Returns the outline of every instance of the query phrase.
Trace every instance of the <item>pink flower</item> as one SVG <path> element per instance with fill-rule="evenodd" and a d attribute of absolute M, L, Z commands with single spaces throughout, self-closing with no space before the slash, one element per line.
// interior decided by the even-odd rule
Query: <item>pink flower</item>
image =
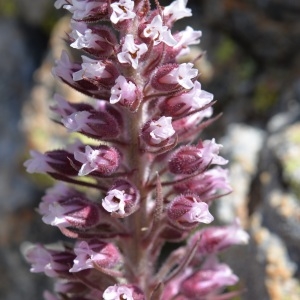
<path fill-rule="evenodd" d="M 167 215 L 170 222 L 176 226 L 183 229 L 189 229 L 195 226 L 199 223 L 203 223 L 207 224 L 212 222 L 214 218 L 210 213 L 208 209 L 208 205 L 204 202 L 202 202 L 198 196 L 191 194 L 182 195 L 178 196 L 172 200 L 167 209 Z"/>
<path fill-rule="evenodd" d="M 200 31 L 195 31 L 192 27 L 188 26 L 187 25 L 186 29 L 178 33 L 175 37 L 178 41 L 174 48 L 176 49 L 180 49 L 180 51 L 177 55 L 177 57 L 180 56 L 185 55 L 189 53 L 189 47 L 187 46 L 199 44 L 200 42 L 200 37 L 202 36 L 202 32 Z"/>
<path fill-rule="evenodd" d="M 106 300 L 120 300 L 118 299 L 134 300 L 133 295 L 133 290 L 124 285 L 113 285 L 115 286 L 111 286 L 106 289 L 103 294 L 103 299 Z"/>
<path fill-rule="evenodd" d="M 31 150 L 30 152 L 31 158 L 26 161 L 25 160 L 24 166 L 26 167 L 26 171 L 29 173 L 45 173 L 54 171 L 53 168 L 50 167 L 47 161 L 47 157 L 46 155 L 34 150 Z"/>
<path fill-rule="evenodd" d="M 81 22 L 77 22 L 73 21 L 71 23 L 73 31 L 70 35 L 71 38 L 74 39 L 74 42 L 70 44 L 70 46 L 76 49 L 89 48 L 98 48 L 99 46 L 96 41 L 103 40 L 98 34 L 93 33 L 91 29 L 87 27 L 86 23 Z"/>
<path fill-rule="evenodd" d="M 143 31 L 143 36 L 147 38 L 151 38 L 153 40 L 154 44 L 154 45 L 158 45 L 159 43 L 163 42 L 169 46 L 175 46 L 177 42 L 172 35 L 170 30 L 167 26 L 163 26 L 163 22 L 161 17 L 162 16 L 158 15 L 152 19 L 151 23 L 146 25 L 145 29 Z"/>
<path fill-rule="evenodd" d="M 147 45 L 145 43 L 139 44 L 135 44 L 133 35 L 131 34 L 127 34 L 123 43 L 122 48 L 122 52 L 118 53 L 117 57 L 120 63 L 129 64 L 135 69 L 139 68 L 138 67 L 139 59 L 140 59 L 142 55 L 146 53 L 148 49 Z"/>
<path fill-rule="evenodd" d="M 73 12 L 73 18 L 76 20 L 80 20 L 90 16 L 93 10 L 98 8 L 101 2 L 101 1 L 94 0 L 96 1 L 82 0 L 73 0 L 71 1 L 72 5 L 65 6 L 65 8 L 69 10 L 72 14 Z"/>
<path fill-rule="evenodd" d="M 113 11 L 110 17 L 111 22 L 115 24 L 116 24 L 119 22 L 126 20 L 133 19 L 136 15 L 133 11 L 134 5 L 134 1 L 128 0 L 120 0 L 116 2 L 113 2 L 110 6 Z"/>
<path fill-rule="evenodd" d="M 137 89 L 136 85 L 132 82 L 128 80 L 123 76 L 120 75 L 116 80 L 114 85 L 111 90 L 111 94 L 110 101 L 111 104 L 115 104 L 119 102 L 121 105 L 128 106 L 128 107 L 132 106 L 137 99 Z"/>
<path fill-rule="evenodd" d="M 110 73 L 106 71 L 106 65 L 100 61 L 99 60 L 95 60 L 85 56 L 82 56 L 83 63 L 81 65 L 82 69 L 78 71 L 73 73 L 73 79 L 74 81 L 78 81 L 87 78 L 91 79 L 99 77 L 100 78 L 110 78 L 111 74 Z"/>
<path fill-rule="evenodd" d="M 32 264 L 30 271 L 34 273 L 38 273 L 43 272 L 50 277 L 67 276 L 69 271 L 68 265 L 71 263 L 74 258 L 74 254 L 64 249 L 55 250 L 49 249 L 41 245 L 30 245 L 24 250 L 24 254 L 27 261 Z"/>
<path fill-rule="evenodd" d="M 130 183 L 126 180 L 118 179 L 114 184 L 108 191 L 106 197 L 102 201 L 102 205 L 105 210 L 109 212 L 115 217 L 123 218 L 129 215 L 134 212 L 138 209 L 139 199 L 139 194 L 137 188 Z"/>
<path fill-rule="evenodd" d="M 109 139 L 114 138 L 119 135 L 120 131 L 119 125 L 113 114 L 107 111 L 101 107 L 101 111 L 97 111 L 93 109 L 85 110 L 76 110 L 81 107 L 77 107 L 75 112 L 67 115 L 67 112 L 63 112 L 63 117 L 61 121 L 66 128 L 71 132 L 80 132 L 90 137 L 98 139 Z"/>
<path fill-rule="evenodd" d="M 106 211 L 111 212 L 118 212 L 121 214 L 125 214 L 125 195 L 124 191 L 116 190 L 118 189 L 113 189 L 108 192 L 107 196 L 103 199 L 102 204 L 103 207 Z"/>
<path fill-rule="evenodd" d="M 60 185 L 55 188 L 49 189 L 44 197 L 43 197 L 38 209 L 39 213 L 43 216 L 42 219 L 44 223 L 62 228 L 66 227 L 89 228 L 97 225 L 99 221 L 99 207 L 84 197 L 84 194 L 81 193 L 66 187 L 62 185 Z"/>
<path fill-rule="evenodd" d="M 99 146 L 95 149 L 88 145 L 86 145 L 84 153 L 78 150 L 74 152 L 74 158 L 78 161 L 82 163 L 82 165 L 78 173 L 79 176 L 84 176 L 89 174 L 94 171 L 98 172 L 102 175 L 108 175 L 112 173 L 117 169 L 119 165 L 119 161 L 120 157 L 118 151 L 114 148 L 103 145 Z"/>
<path fill-rule="evenodd" d="M 89 241 L 84 241 L 78 242 L 75 246 L 74 251 L 76 255 L 73 266 L 70 270 L 70 272 L 78 272 L 87 269 L 95 268 L 96 267 L 100 268 L 107 269 L 113 268 L 116 264 L 120 262 L 120 254 L 117 248 L 112 244 L 103 242 L 97 239 L 93 239 Z"/>
<path fill-rule="evenodd" d="M 173 69 L 167 74 L 159 79 L 160 83 L 173 84 L 178 84 L 182 86 L 182 87 L 186 89 L 190 89 L 194 87 L 194 84 L 192 80 L 193 79 L 198 75 L 198 71 L 197 69 L 193 69 L 193 64 L 191 63 L 182 63 L 177 67 Z"/>

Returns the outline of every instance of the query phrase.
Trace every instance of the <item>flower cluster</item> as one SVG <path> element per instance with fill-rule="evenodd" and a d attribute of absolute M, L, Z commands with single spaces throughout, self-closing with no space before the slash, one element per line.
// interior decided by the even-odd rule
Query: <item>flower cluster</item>
<path fill-rule="evenodd" d="M 42 272 L 56 279 L 54 295 L 47 291 L 44 296 L 46 300 L 68 299 L 143 300 L 185 300 L 228 299 L 232 294 L 223 292 L 225 287 L 237 283 L 238 278 L 226 264 L 219 262 L 217 254 L 232 245 L 247 243 L 248 235 L 241 228 L 238 222 L 230 226 L 218 227 L 203 227 L 215 220 L 209 209 L 214 200 L 232 191 L 227 178 L 227 171 L 221 167 L 228 162 L 218 153 L 222 146 L 214 140 L 202 140 L 198 138 L 200 132 L 213 121 L 212 116 L 213 95 L 203 90 L 198 80 L 199 73 L 192 63 L 180 63 L 180 57 L 189 52 L 189 46 L 200 43 L 201 32 L 188 27 L 183 31 L 172 33 L 173 24 L 178 20 L 192 15 L 186 0 L 176 0 L 164 8 L 156 1 L 155 9 L 151 9 L 150 0 L 55 0 L 55 7 L 67 9 L 72 15 L 71 32 L 66 36 L 70 46 L 84 52 L 80 62 L 73 62 L 65 51 L 53 69 L 53 74 L 68 85 L 93 99 L 90 103 L 71 103 L 59 95 L 55 95 L 56 103 L 51 108 L 57 117 L 57 121 L 70 132 L 77 132 L 96 141 L 90 144 L 77 141 L 63 149 L 49 151 L 43 154 L 36 151 L 31 152 L 31 158 L 25 164 L 29 173 L 46 173 L 60 182 L 47 191 L 40 204 L 38 210 L 46 224 L 58 227 L 63 234 L 70 238 L 70 242 L 54 247 L 38 245 L 29 247 L 24 255 L 32 265 L 31 272 Z M 160 252 L 166 243 L 178 243 L 174 250 L 169 252 L 165 261 L 161 262 Z"/>

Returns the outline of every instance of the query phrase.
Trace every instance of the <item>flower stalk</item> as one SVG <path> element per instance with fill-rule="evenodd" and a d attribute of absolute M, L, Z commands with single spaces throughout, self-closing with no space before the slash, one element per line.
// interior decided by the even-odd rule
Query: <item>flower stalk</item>
<path fill-rule="evenodd" d="M 70 238 L 70 243 L 55 250 L 39 245 L 29 247 L 25 252 L 25 257 L 32 265 L 31 272 L 43 272 L 47 275 L 56 278 L 55 293 L 45 292 L 45 300 L 71 299 L 138 300 L 189 300 L 227 299 L 231 294 L 223 292 L 226 286 L 235 284 L 238 279 L 226 264 L 219 262 L 217 254 L 232 245 L 247 243 L 248 235 L 240 227 L 238 222 L 229 227 L 203 226 L 212 222 L 214 218 L 210 211 L 211 203 L 223 194 L 231 192 L 226 169 L 220 168 L 228 162 L 219 153 L 222 146 L 213 139 L 204 141 L 198 138 L 201 131 L 213 121 L 213 95 L 203 90 L 198 80 L 198 71 L 191 62 L 180 64 L 180 58 L 189 52 L 189 46 L 200 43 L 201 32 L 188 27 L 182 31 L 173 34 L 172 27 L 177 20 L 192 15 L 186 0 L 176 0 L 164 8 L 157 0 L 153 9 L 148 0 L 55 0 L 55 7 L 67 9 L 72 15 L 71 32 L 66 36 L 70 46 L 84 52 L 79 62 L 72 62 L 65 51 L 53 69 L 54 76 L 73 88 L 92 98 L 90 103 L 70 103 L 60 95 L 55 96 L 56 104 L 51 108 L 57 116 L 56 122 L 71 132 L 78 132 L 84 136 L 94 139 L 93 143 L 76 142 L 61 150 L 52 150 L 43 154 L 32 151 L 32 158 L 25 163 L 28 172 L 46 173 L 59 181 L 55 187 L 48 190 L 41 203 L 38 210 L 46 224 L 58 227 L 63 234 Z M 162 259 L 161 253 L 166 243 L 173 243 L 175 250 L 169 250 L 166 259 Z M 98 195 L 90 193 L 90 188 L 97 189 Z M 76 186 L 85 187 L 85 191 L 76 190 Z M 80 180 L 85 176 L 89 181 Z"/>

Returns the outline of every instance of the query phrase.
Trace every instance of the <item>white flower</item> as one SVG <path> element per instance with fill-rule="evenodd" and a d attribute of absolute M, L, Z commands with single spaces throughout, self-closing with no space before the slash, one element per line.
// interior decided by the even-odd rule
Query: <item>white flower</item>
<path fill-rule="evenodd" d="M 138 61 L 141 56 L 145 53 L 147 52 L 148 48 L 146 44 L 145 43 L 139 44 L 135 44 L 133 35 L 130 34 L 126 35 L 125 40 L 122 46 L 122 52 L 120 52 L 117 56 L 120 63 L 127 63 L 131 64 L 134 69 L 137 69 L 138 65 Z"/>
<path fill-rule="evenodd" d="M 185 30 L 178 33 L 177 38 L 177 40 L 179 36 L 179 40 L 178 43 L 175 45 L 175 49 L 182 48 L 178 55 L 179 56 L 185 55 L 189 53 L 190 49 L 189 48 L 190 45 L 195 45 L 200 43 L 200 37 L 202 36 L 202 32 L 200 31 L 195 31 L 192 27 L 188 26 L 187 26 Z"/>
<path fill-rule="evenodd" d="M 91 59 L 91 58 L 84 56 L 82 56 L 83 63 L 81 64 L 82 68 L 82 69 L 78 71 L 73 73 L 73 81 L 77 81 L 81 80 L 85 78 L 89 78 L 91 79 L 99 77 L 104 78 L 110 78 L 111 76 L 105 69 L 105 64 L 100 61 Z"/>
<path fill-rule="evenodd" d="M 111 15 L 110 19 L 112 23 L 116 24 L 121 21 L 128 19 L 133 19 L 136 15 L 133 11 L 134 5 L 134 1 L 128 0 L 120 0 L 120 1 L 112 3 L 111 6 L 111 7 L 113 11 Z"/>
<path fill-rule="evenodd" d="M 91 29 L 89 29 L 85 23 L 81 22 L 71 22 L 72 28 L 73 30 L 70 36 L 75 40 L 70 46 L 76 49 L 89 48 L 96 48 L 100 46 L 95 42 L 98 41 L 105 40 L 96 34 L 93 34 Z"/>
<path fill-rule="evenodd" d="M 80 112 L 75 112 L 70 115 L 66 116 L 67 117 L 62 118 L 62 122 L 64 126 L 68 129 L 69 132 L 74 132 L 79 131 L 86 127 L 89 117 L 91 114 L 87 111 L 78 111 Z"/>
<path fill-rule="evenodd" d="M 146 38 L 150 38 L 154 40 L 154 45 L 160 44 L 158 43 L 163 42 L 166 44 L 170 46 L 175 46 L 177 42 L 176 41 L 172 35 L 171 32 L 167 26 L 163 26 L 163 22 L 161 17 L 162 16 L 158 15 L 153 18 L 153 19 L 150 24 L 148 24 L 145 28 L 143 32 L 143 34 Z"/>
<path fill-rule="evenodd" d="M 54 5 L 56 9 L 60 9 L 61 7 L 65 6 L 66 9 L 70 9 L 71 5 L 69 5 L 69 3 L 65 0 L 56 0 L 54 4 Z"/>
<path fill-rule="evenodd" d="M 103 299 L 106 300 L 120 300 L 118 299 L 134 300 L 132 290 L 129 288 L 125 286 L 119 285 L 113 285 L 115 286 L 110 286 L 104 291 L 103 295 Z"/>
<path fill-rule="evenodd" d="M 186 105 L 181 109 L 185 110 L 186 106 L 195 109 L 195 110 L 205 106 L 206 105 L 210 103 L 213 99 L 213 94 L 212 94 L 201 89 L 201 84 L 197 81 L 196 81 L 193 88 L 187 92 L 186 93 L 182 93 L 181 95 L 170 98 L 168 102 L 172 107 L 177 105 L 184 104 Z"/>
<path fill-rule="evenodd" d="M 29 173 L 41 173 L 52 172 L 53 170 L 49 165 L 47 161 L 47 155 L 46 155 L 34 150 L 31 150 L 30 152 L 31 158 L 26 161 L 25 160 L 24 166 L 26 167 L 26 171 Z"/>
<path fill-rule="evenodd" d="M 197 202 L 194 198 L 194 202 L 190 210 L 184 215 L 181 218 L 190 223 L 199 222 L 207 224 L 211 223 L 214 219 L 214 218 L 210 213 L 208 209 L 208 205 L 204 202 Z"/>
<path fill-rule="evenodd" d="M 56 65 L 52 70 L 53 75 L 59 77 L 64 78 L 67 82 L 72 81 L 72 77 L 70 75 L 70 70 L 73 66 L 72 62 L 71 62 L 69 57 L 67 51 L 63 50 L 61 54 L 61 58 L 56 61 Z"/>
<path fill-rule="evenodd" d="M 188 0 L 174 0 L 170 5 L 165 7 L 163 11 L 163 15 L 169 18 L 170 18 L 171 22 L 173 22 L 182 18 L 192 16 L 191 9 L 187 8 L 186 9 L 186 5 Z"/>
<path fill-rule="evenodd" d="M 133 103 L 136 99 L 137 98 L 136 93 L 136 85 L 130 81 L 127 81 L 125 77 L 120 75 L 117 79 L 116 78 L 115 84 L 111 89 L 111 93 L 110 102 L 111 104 L 115 104 L 120 101 L 121 103 L 126 102 Z"/>
<path fill-rule="evenodd" d="M 175 131 L 172 126 L 172 118 L 163 116 L 159 120 L 155 121 L 151 121 L 149 129 L 150 130 L 151 142 L 154 144 L 159 144 L 173 135 L 174 135 Z"/>
<path fill-rule="evenodd" d="M 94 268 L 94 260 L 103 258 L 104 260 L 105 256 L 100 253 L 99 254 L 93 251 L 93 250 L 86 241 L 82 241 L 82 242 L 77 243 L 74 248 L 74 251 L 76 255 L 76 258 L 74 259 L 74 263 L 73 267 L 68 271 L 71 272 L 78 272 L 83 270 L 88 269 Z"/>
<path fill-rule="evenodd" d="M 89 16 L 90 15 L 92 10 L 95 9 L 99 8 L 100 3 L 99 2 L 99 1 L 79 0 L 72 0 L 72 6 L 70 5 L 66 6 L 65 8 L 69 10 L 72 14 L 73 12 L 73 18 L 77 20 L 80 20 L 85 18 Z"/>
<path fill-rule="evenodd" d="M 162 83 L 173 84 L 177 83 L 179 84 L 186 89 L 190 89 L 194 87 L 194 83 L 191 79 L 195 78 L 198 74 L 198 70 L 193 68 L 193 64 L 191 63 L 184 63 L 179 65 L 179 67 L 175 68 L 166 75 L 159 79 Z"/>
<path fill-rule="evenodd" d="M 103 207 L 106 211 L 111 212 L 118 212 L 122 214 L 125 214 L 125 195 L 124 191 L 121 191 L 117 189 L 109 190 L 107 196 L 103 199 L 102 204 Z"/>

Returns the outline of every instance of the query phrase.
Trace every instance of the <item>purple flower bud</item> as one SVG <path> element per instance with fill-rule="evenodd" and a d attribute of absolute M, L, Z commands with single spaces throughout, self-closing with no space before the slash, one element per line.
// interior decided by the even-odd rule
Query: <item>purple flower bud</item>
<path fill-rule="evenodd" d="M 219 264 L 215 258 L 209 258 L 199 271 L 193 274 L 187 278 L 181 283 L 180 288 L 181 293 L 186 296 L 193 298 L 195 294 L 198 297 L 205 297 L 215 295 L 217 295 L 223 287 L 233 285 L 238 281 L 238 278 L 226 264 Z"/>
<path fill-rule="evenodd" d="M 245 244 L 249 241 L 249 236 L 247 232 L 242 229 L 239 220 L 236 220 L 234 224 L 227 226 L 213 227 L 209 227 L 197 232 L 191 237 L 190 241 L 190 245 L 194 245 L 197 240 L 201 241 L 198 247 L 197 253 L 201 258 L 203 255 L 207 255 L 216 253 L 226 249 L 234 245 L 241 244 Z"/>
<path fill-rule="evenodd" d="M 50 249 L 45 247 L 41 245 L 31 245 L 25 249 L 25 257 L 28 262 L 32 264 L 30 271 L 34 273 L 44 272 L 47 276 L 52 277 L 69 277 L 69 266 L 72 265 L 72 262 L 75 256 L 71 251 L 65 249 L 57 250 Z"/>
<path fill-rule="evenodd" d="M 205 223 L 207 224 L 213 221 L 213 217 L 210 213 L 208 209 L 208 205 L 204 202 L 202 202 L 198 196 L 191 194 L 182 195 L 178 196 L 172 200 L 167 209 L 167 216 L 170 222 L 177 227 L 185 230 L 190 229 L 194 227 L 200 223 Z"/>
<path fill-rule="evenodd" d="M 207 140 L 203 142 L 200 141 L 197 146 L 183 146 L 176 151 L 172 156 L 169 162 L 169 170 L 174 174 L 191 174 L 199 170 L 203 170 L 211 164 L 226 164 L 228 161 L 218 155 L 221 145 L 215 143 L 214 139 L 211 141 Z"/>
<path fill-rule="evenodd" d="M 213 99 L 213 95 L 205 91 L 201 90 L 201 84 L 197 81 L 196 81 L 193 88 L 188 91 L 184 91 L 177 95 L 168 98 L 161 104 L 162 113 L 174 117 L 183 115 L 187 113 L 192 110 L 200 109 L 211 102 Z"/>
<path fill-rule="evenodd" d="M 183 193 L 189 191 L 198 195 L 204 200 L 212 196 L 217 195 L 218 191 L 219 192 L 227 194 L 233 190 L 229 184 L 228 175 L 228 170 L 223 169 L 219 167 L 217 167 L 206 171 L 199 175 L 195 176 L 188 180 L 178 183 L 173 186 L 174 190 L 179 193 Z M 178 176 L 179 180 L 181 177 Z"/>
<path fill-rule="evenodd" d="M 103 242 L 97 239 L 93 239 L 89 241 L 82 241 L 77 243 L 74 248 L 74 251 L 76 255 L 73 266 L 70 270 L 70 272 L 78 272 L 87 269 L 95 268 L 106 269 L 110 269 L 116 266 L 116 264 L 120 263 L 121 257 L 119 252 L 117 248 L 112 244 Z"/>
<path fill-rule="evenodd" d="M 105 210 L 111 213 L 113 217 L 122 218 L 127 216 L 131 214 L 136 211 L 139 207 L 139 193 L 137 189 L 132 184 L 125 180 L 119 180 L 108 190 L 106 197 L 102 201 L 102 205 Z"/>
<path fill-rule="evenodd" d="M 120 157 L 119 153 L 115 148 L 104 145 L 101 145 L 97 147 L 93 147 L 86 145 L 84 153 L 78 150 L 79 151 L 74 152 L 74 159 L 82 163 L 81 167 L 78 174 L 80 176 L 84 176 L 89 174 L 95 171 L 101 175 L 109 175 L 116 171 L 120 163 Z"/>
<path fill-rule="evenodd" d="M 213 111 L 212 107 L 210 107 L 206 109 L 190 115 L 186 117 L 182 117 L 179 119 L 173 121 L 173 126 L 177 133 L 181 142 L 184 141 L 188 141 L 196 134 L 198 135 L 201 131 L 201 123 L 205 118 L 209 118 L 213 115 Z"/>

